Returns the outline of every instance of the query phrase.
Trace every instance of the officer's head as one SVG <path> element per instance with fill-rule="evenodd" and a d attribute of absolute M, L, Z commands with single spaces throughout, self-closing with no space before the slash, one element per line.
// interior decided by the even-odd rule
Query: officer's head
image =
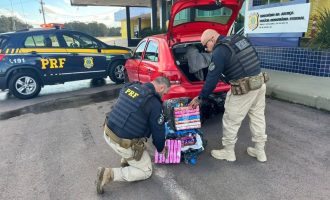
<path fill-rule="evenodd" d="M 164 94 L 168 93 L 169 90 L 171 85 L 169 79 L 165 77 L 161 76 L 158 77 L 152 81 L 152 83 L 154 86 L 156 91 L 160 96 L 161 98 Z"/>
<path fill-rule="evenodd" d="M 211 52 L 213 51 L 213 48 L 217 40 L 220 35 L 218 32 L 212 29 L 208 29 L 204 31 L 201 37 L 201 42 L 204 47 L 206 51 Z"/>

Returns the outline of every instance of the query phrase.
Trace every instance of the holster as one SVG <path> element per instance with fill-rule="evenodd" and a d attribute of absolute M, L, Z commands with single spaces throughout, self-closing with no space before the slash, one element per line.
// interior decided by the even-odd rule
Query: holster
<path fill-rule="evenodd" d="M 135 159 L 133 160 L 139 161 L 142 157 L 143 153 L 146 148 L 145 143 L 147 142 L 147 138 L 128 139 L 120 138 L 114 133 L 112 131 L 105 123 L 104 127 L 104 131 L 107 136 L 114 142 L 118 144 L 123 148 L 127 149 L 131 147 L 133 151 L 133 156 L 130 158 L 126 159 L 127 161 L 131 160 Z"/>
<path fill-rule="evenodd" d="M 268 82 L 270 78 L 267 72 L 262 72 L 264 79 L 264 83 L 267 83 Z"/>
<path fill-rule="evenodd" d="M 133 142 L 132 148 L 133 152 L 133 156 L 132 158 L 137 161 L 140 161 L 142 157 L 143 153 L 146 148 L 145 143 L 147 141 L 146 138 L 142 138 L 138 139 L 133 139 L 137 141 L 135 142 Z"/>
<path fill-rule="evenodd" d="M 246 94 L 250 91 L 252 90 L 256 90 L 262 87 L 262 85 L 268 81 L 269 79 L 269 77 L 267 73 L 265 72 L 263 72 L 259 74 L 260 75 L 249 77 L 245 77 L 234 81 L 230 81 L 231 87 L 231 91 L 233 95 L 241 95 Z"/>

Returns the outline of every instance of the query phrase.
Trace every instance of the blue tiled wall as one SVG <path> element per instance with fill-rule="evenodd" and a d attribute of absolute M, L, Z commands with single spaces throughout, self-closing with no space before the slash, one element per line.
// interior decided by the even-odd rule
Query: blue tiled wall
<path fill-rule="evenodd" d="M 267 47 L 255 46 L 256 49 L 261 60 L 261 67 L 263 68 L 282 71 L 311 75 L 325 77 L 330 77 L 330 51 L 318 51 L 310 49 L 304 48 L 297 48 L 275 47 Z"/>

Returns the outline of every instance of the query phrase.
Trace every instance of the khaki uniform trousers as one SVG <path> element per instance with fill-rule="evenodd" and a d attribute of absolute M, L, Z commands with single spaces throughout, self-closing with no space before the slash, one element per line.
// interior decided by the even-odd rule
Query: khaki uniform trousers
<path fill-rule="evenodd" d="M 135 181 L 144 180 L 148 178 L 152 175 L 152 166 L 151 159 L 147 151 L 145 150 L 140 161 L 137 161 L 133 159 L 129 159 L 133 157 L 133 152 L 132 148 L 125 149 L 118 144 L 113 141 L 104 133 L 104 137 L 109 146 L 119 155 L 128 162 L 129 166 L 122 168 L 112 168 L 114 173 L 114 181 L 125 181 L 130 182 Z"/>
<path fill-rule="evenodd" d="M 263 84 L 262 87 L 256 90 L 249 91 L 247 94 L 241 95 L 234 95 L 229 91 L 226 98 L 225 105 L 225 112 L 222 119 L 223 125 L 223 135 L 222 142 L 223 146 L 232 145 L 236 144 L 237 138 L 237 134 L 242 122 L 244 118 L 248 115 L 250 119 L 249 124 L 253 142 L 263 142 L 267 141 L 267 136 L 265 132 L 266 127 L 265 118 L 264 111 L 265 113 L 265 104 L 266 84 Z"/>

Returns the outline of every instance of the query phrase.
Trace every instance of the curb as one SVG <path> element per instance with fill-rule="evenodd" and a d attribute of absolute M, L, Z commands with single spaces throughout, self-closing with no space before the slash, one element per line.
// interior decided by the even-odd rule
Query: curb
<path fill-rule="evenodd" d="M 109 90 L 101 91 L 96 93 L 76 95 L 71 97 L 67 97 L 50 100 L 43 102 L 38 103 L 20 108 L 13 110 L 2 112 L 0 112 L 0 120 L 4 120 L 8 119 L 22 115 L 32 113 L 36 114 L 48 112 L 56 110 L 61 110 L 69 108 L 73 108 L 78 107 L 92 103 L 97 103 L 112 100 L 118 96 L 120 91 L 121 87 L 117 87 Z"/>
<path fill-rule="evenodd" d="M 305 94 L 298 93 L 293 91 L 285 90 L 280 87 L 276 85 L 269 85 L 271 84 L 267 85 L 266 95 L 273 98 L 282 100 L 311 107 L 316 108 L 321 110 L 330 111 L 330 99 L 325 97 L 309 95 Z"/>

